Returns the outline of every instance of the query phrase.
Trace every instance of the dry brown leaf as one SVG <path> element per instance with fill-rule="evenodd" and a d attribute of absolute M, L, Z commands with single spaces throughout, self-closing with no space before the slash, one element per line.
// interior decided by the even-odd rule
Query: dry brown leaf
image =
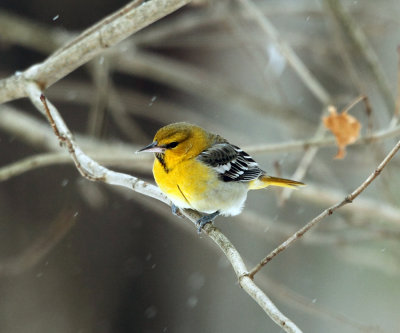
<path fill-rule="evenodd" d="M 346 153 L 346 146 L 349 144 L 354 143 L 359 136 L 361 125 L 359 121 L 354 117 L 350 115 L 345 111 L 339 114 L 338 115 L 337 110 L 333 105 L 328 108 L 330 115 L 323 118 L 323 122 L 326 128 L 330 130 L 335 136 L 338 148 L 338 152 L 335 158 L 340 159 L 344 158 Z"/>

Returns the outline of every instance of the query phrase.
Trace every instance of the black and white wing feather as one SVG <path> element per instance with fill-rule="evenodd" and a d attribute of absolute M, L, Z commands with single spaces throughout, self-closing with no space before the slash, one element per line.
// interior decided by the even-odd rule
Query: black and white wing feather
<path fill-rule="evenodd" d="M 256 179 L 261 175 L 265 174 L 265 172 L 259 168 L 258 164 L 248 154 L 238 147 L 227 143 L 218 143 L 199 154 L 198 159 L 204 163 L 212 167 L 220 176 L 223 181 L 228 182 L 234 181 L 247 182 Z"/>

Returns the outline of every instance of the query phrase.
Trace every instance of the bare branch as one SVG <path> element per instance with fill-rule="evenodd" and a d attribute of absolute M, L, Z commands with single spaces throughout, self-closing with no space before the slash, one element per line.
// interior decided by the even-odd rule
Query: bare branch
<path fill-rule="evenodd" d="M 12 276 L 17 275 L 29 269 L 39 262 L 46 254 L 50 252 L 67 233 L 75 223 L 76 219 L 72 212 L 62 211 L 58 217 L 53 221 L 45 232 L 24 251 L 20 254 L 14 257 L 4 260 L 0 264 L 0 276 Z"/>
<path fill-rule="evenodd" d="M 377 55 L 371 46 L 362 30 L 351 17 L 343 8 L 339 0 L 324 0 L 341 26 L 354 45 L 363 56 L 383 97 L 389 113 L 395 113 L 395 103 L 391 91 L 389 82 L 384 73 Z"/>
<path fill-rule="evenodd" d="M 25 81 L 35 81 L 43 91 L 45 89 L 97 55 L 141 29 L 176 10 L 190 2 L 190 0 L 154 0 L 143 2 L 135 0 L 125 6 L 88 29 L 49 57 L 43 63 L 35 65 L 22 72 L 0 81 L 0 103 L 27 96 Z"/>
<path fill-rule="evenodd" d="M 239 280 L 240 285 L 260 306 L 276 324 L 287 332 L 302 332 L 290 319 L 283 315 L 264 292 L 254 283 L 253 279 L 248 276 L 248 271 L 239 253 L 226 236 L 216 227 L 210 224 L 206 224 L 203 229 L 206 233 L 221 249 L 231 264 Z M 182 213 L 187 217 L 197 226 L 197 221 L 200 216 L 196 211 L 186 210 Z"/>
<path fill-rule="evenodd" d="M 251 0 L 239 0 L 240 4 L 251 14 L 264 32 L 270 37 L 273 42 L 307 87 L 321 103 L 325 106 L 331 103 L 331 98 L 325 89 L 316 79 L 289 45 L 281 39 L 277 30 L 272 24 L 254 4 Z"/>
<path fill-rule="evenodd" d="M 335 146 L 335 137 L 329 137 L 315 138 L 272 144 L 260 144 L 243 147 L 247 152 L 255 153 L 286 152 L 290 152 L 306 150 L 311 147 L 328 147 Z M 375 132 L 370 135 L 363 136 L 359 138 L 353 143 L 348 146 L 367 144 L 365 143 L 375 142 L 386 139 L 390 138 L 394 138 L 400 134 L 400 125 L 393 128 L 380 130 Z"/>
<path fill-rule="evenodd" d="M 169 85 L 190 93 L 199 95 L 208 99 L 213 99 L 218 102 L 229 103 L 242 106 L 247 109 L 247 112 L 254 110 L 265 115 L 267 110 L 271 113 L 290 116 L 300 119 L 292 110 L 283 108 L 280 106 L 267 100 L 265 97 L 246 91 L 226 81 L 226 79 L 210 74 L 192 66 L 148 52 L 137 50 L 132 57 L 128 57 L 123 55 L 119 56 L 114 68 L 122 72 L 149 78 L 155 81 Z"/>
<path fill-rule="evenodd" d="M 41 154 L 31 157 L 25 158 L 21 160 L 6 166 L 0 168 L 0 181 L 4 181 L 9 179 L 13 177 L 42 166 L 60 164 L 66 163 L 71 160 L 68 154 L 62 153 L 48 153 L 46 154 Z"/>
<path fill-rule="evenodd" d="M 249 273 L 249 277 L 253 278 L 255 274 L 278 254 L 286 249 L 299 239 L 308 231 L 323 219 L 328 216 L 333 214 L 334 211 L 340 208 L 345 205 L 350 203 L 362 193 L 376 178 L 395 155 L 400 148 L 400 140 L 398 142 L 383 160 L 379 165 L 361 185 L 355 190 L 347 196 L 340 202 L 328 208 L 312 220 L 290 237 L 284 242 L 269 254 Z"/>
<path fill-rule="evenodd" d="M 135 177 L 127 175 L 122 173 L 114 172 L 100 165 L 85 154 L 83 152 L 76 144 L 69 130 L 55 107 L 45 99 L 40 90 L 34 83 L 32 83 L 27 85 L 26 91 L 34 105 L 43 113 L 47 114 L 50 123 L 61 144 L 66 145 L 67 149 L 74 161 L 79 172 L 85 177 L 91 180 L 100 180 L 109 184 L 123 186 L 143 194 L 156 198 L 162 202 L 169 203 L 169 201 L 160 191 L 156 186 L 147 183 Z M 40 101 L 43 100 L 43 105 Z"/>

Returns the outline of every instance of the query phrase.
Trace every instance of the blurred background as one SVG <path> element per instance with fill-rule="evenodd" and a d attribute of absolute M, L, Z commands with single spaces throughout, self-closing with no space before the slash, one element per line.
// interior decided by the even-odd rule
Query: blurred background
<path fill-rule="evenodd" d="M 397 0 L 373 1 L 323 0 L 205 1 L 198 0 L 141 31 L 51 86 L 45 94 L 58 108 L 82 148 L 95 159 L 113 169 L 153 182 L 151 170 L 153 156 L 134 155 L 135 150 L 151 142 L 158 127 L 177 121 L 189 121 L 219 134 L 248 151 L 268 173 L 305 181 L 308 186 L 292 193 L 271 189 L 250 193 L 243 215 L 217 219 L 216 225 L 231 239 L 250 269 L 274 248 L 326 208 L 339 201 L 366 179 L 396 142 L 399 135 L 398 115 L 396 111 L 400 4 Z M 239 286 L 231 266 L 209 238 L 198 234 L 190 222 L 172 215 L 168 206 L 136 193 L 83 179 L 61 149 L 48 124 L 26 98 L 0 105 L 0 168 L 29 157 L 37 158 L 41 166 L 0 180 L 0 333 L 65 332 L 282 332 Z M 399 160 L 398 156 L 360 197 L 321 222 L 319 226 L 272 261 L 256 275 L 256 281 L 277 306 L 305 332 L 400 332 L 400 262 Z M 54 1 L 0 0 L 0 78 L 5 78 L 43 60 L 75 35 L 124 5 L 126 1 Z M 367 95 L 373 111 L 369 112 L 362 101 L 349 111 L 362 124 L 361 137 L 375 136 L 375 140 L 365 139 L 348 148 L 345 159 L 333 159 L 337 152 L 332 136 L 320 125 L 329 103 L 341 110 L 362 94 Z"/>

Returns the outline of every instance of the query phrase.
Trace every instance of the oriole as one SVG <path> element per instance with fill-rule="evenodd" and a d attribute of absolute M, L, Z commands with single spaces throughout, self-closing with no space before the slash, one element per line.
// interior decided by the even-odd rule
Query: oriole
<path fill-rule="evenodd" d="M 155 152 L 155 159 L 153 167 L 153 172 L 156 183 L 162 191 L 173 202 L 172 211 L 176 214 L 179 208 L 189 208 L 206 214 L 198 220 L 199 232 L 207 222 L 211 222 L 219 215 L 231 216 L 241 213 L 249 190 L 264 188 L 271 185 L 285 187 L 296 187 L 304 183 L 286 179 L 268 176 L 248 154 L 238 147 L 231 144 L 219 135 L 210 133 L 200 127 L 187 123 L 181 122 L 168 125 L 158 130 L 152 143 L 137 152 Z"/>

